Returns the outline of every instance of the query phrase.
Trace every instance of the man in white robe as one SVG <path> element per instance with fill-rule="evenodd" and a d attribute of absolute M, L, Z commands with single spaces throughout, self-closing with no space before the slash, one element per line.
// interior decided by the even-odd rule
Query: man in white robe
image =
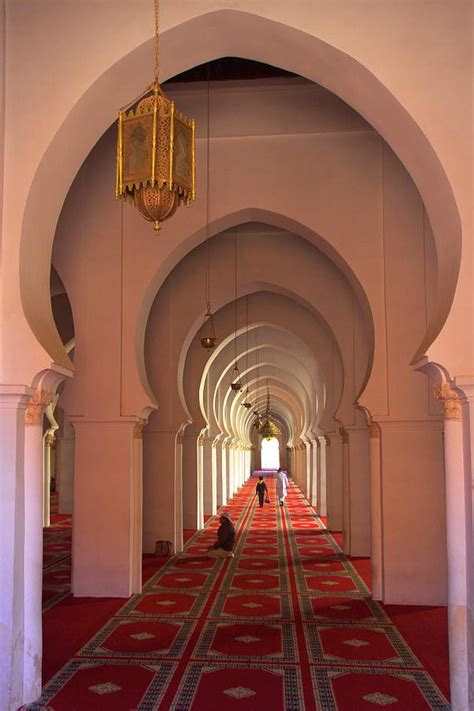
<path fill-rule="evenodd" d="M 287 473 L 281 468 L 279 468 L 276 477 L 276 494 L 279 498 L 280 506 L 283 506 L 285 498 L 287 494 L 288 480 Z"/>

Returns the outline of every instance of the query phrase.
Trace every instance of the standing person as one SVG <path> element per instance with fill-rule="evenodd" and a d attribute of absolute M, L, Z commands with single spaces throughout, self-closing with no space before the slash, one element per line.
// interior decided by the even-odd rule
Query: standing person
<path fill-rule="evenodd" d="M 235 542 L 236 533 L 229 514 L 225 511 L 220 514 L 220 525 L 217 531 L 217 540 L 213 545 L 209 547 L 207 553 L 208 557 L 214 558 L 235 557 L 232 550 Z"/>
<path fill-rule="evenodd" d="M 280 506 L 283 506 L 285 498 L 287 494 L 288 480 L 287 473 L 280 467 L 278 470 L 276 477 L 276 493 L 279 499 Z"/>
<path fill-rule="evenodd" d="M 264 500 L 266 495 L 268 498 L 268 489 L 263 477 L 264 476 L 259 476 L 259 480 L 256 486 L 256 492 L 258 496 L 259 502 L 259 507 L 263 507 Z"/>

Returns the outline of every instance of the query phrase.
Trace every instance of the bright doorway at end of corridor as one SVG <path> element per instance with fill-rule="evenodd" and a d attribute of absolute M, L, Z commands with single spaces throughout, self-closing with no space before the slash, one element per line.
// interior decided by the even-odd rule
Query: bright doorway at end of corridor
<path fill-rule="evenodd" d="M 274 437 L 270 439 L 262 439 L 261 446 L 261 469 L 270 469 L 277 470 L 280 466 L 280 454 L 278 438 Z"/>

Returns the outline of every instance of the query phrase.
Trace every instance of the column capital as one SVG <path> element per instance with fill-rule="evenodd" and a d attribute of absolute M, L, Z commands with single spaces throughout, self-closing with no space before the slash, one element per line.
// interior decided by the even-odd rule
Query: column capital
<path fill-rule="evenodd" d="M 348 444 L 349 442 L 349 435 L 347 430 L 343 427 L 340 428 L 340 433 L 343 445 L 344 444 Z"/>
<path fill-rule="evenodd" d="M 369 437 L 372 438 L 376 439 L 380 439 L 381 432 L 379 426 L 376 422 L 372 421 L 370 424 L 369 429 Z"/>
<path fill-rule="evenodd" d="M 46 390 L 37 389 L 30 398 L 27 405 L 25 413 L 25 426 L 38 426 L 42 425 L 44 411 L 49 404 L 53 401 L 55 395 L 51 392 Z"/>
<path fill-rule="evenodd" d="M 454 389 L 446 382 L 439 382 L 434 389 L 434 394 L 436 398 L 442 401 L 444 410 L 444 418 L 448 420 L 462 421 L 462 412 L 460 399 Z"/>
<path fill-rule="evenodd" d="M 139 418 L 137 422 L 134 424 L 133 429 L 133 438 L 136 439 L 142 439 L 143 437 L 143 430 L 147 423 L 147 419 L 143 418 Z"/>

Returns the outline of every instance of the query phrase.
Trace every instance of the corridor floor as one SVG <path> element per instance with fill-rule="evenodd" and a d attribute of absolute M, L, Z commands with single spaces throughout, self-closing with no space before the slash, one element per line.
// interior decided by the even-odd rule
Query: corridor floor
<path fill-rule="evenodd" d="M 273 478 L 268 478 L 271 502 L 260 509 L 254 497 L 256 478 L 249 479 L 225 509 L 231 514 L 238 533 L 234 559 L 214 560 L 205 557 L 207 546 L 214 542 L 218 521 L 216 516 L 187 542 L 184 552 L 167 560 L 146 581 L 142 594 L 127 600 L 89 601 L 90 608 L 71 598 L 67 615 L 63 591 L 52 582 L 44 603 L 56 617 L 56 635 L 67 644 L 69 622 L 72 638 L 74 609 L 88 627 L 84 610 L 89 608 L 97 626 L 45 686 L 41 702 L 25 707 L 35 711 L 151 711 L 157 709 L 210 711 L 214 708 L 263 711 L 329 709 L 348 711 L 386 707 L 393 709 L 450 709 L 447 700 L 383 607 L 372 601 L 366 584 L 293 483 L 284 507 L 277 506 Z M 49 544 L 57 543 L 56 557 L 66 552 L 60 530 L 56 539 L 51 533 Z M 52 638 L 45 645 L 45 664 L 47 659 Z M 67 520 L 62 525 L 67 537 Z"/>

